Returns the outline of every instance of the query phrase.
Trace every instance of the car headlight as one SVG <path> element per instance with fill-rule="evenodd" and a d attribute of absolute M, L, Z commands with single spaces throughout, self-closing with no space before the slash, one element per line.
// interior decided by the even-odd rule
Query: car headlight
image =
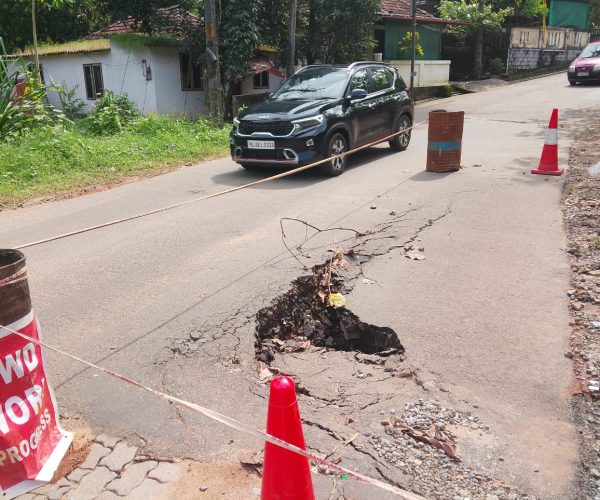
<path fill-rule="evenodd" d="M 597 72 L 600 71 L 600 64 L 596 64 L 593 69 L 593 71 Z"/>
<path fill-rule="evenodd" d="M 293 128 L 292 133 L 296 134 L 300 132 L 320 125 L 324 122 L 324 116 L 322 115 L 318 115 L 310 117 L 292 121 Z"/>
<path fill-rule="evenodd" d="M 575 72 L 576 70 L 576 69 L 575 65 L 571 65 L 570 67 L 569 65 L 569 72 Z"/>
<path fill-rule="evenodd" d="M 237 128 L 238 128 L 240 124 L 240 120 L 236 117 L 234 117 L 233 120 L 233 124 L 237 130 Z"/>

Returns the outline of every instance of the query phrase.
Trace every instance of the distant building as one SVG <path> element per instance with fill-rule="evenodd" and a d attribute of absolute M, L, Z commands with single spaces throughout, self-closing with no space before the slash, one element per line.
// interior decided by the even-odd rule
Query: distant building
<path fill-rule="evenodd" d="M 152 113 L 190 118 L 196 118 L 209 113 L 204 68 L 179 42 L 184 34 L 183 26 L 194 28 L 201 22 L 196 16 L 176 6 L 158 10 L 164 21 L 161 36 L 148 36 L 137 33 L 137 23 L 131 18 L 114 23 L 84 40 L 40 47 L 39 52 L 42 76 L 46 83 L 54 83 L 69 91 L 74 90 L 74 96 L 84 102 L 86 111 L 90 112 L 105 89 L 126 94 L 143 114 Z M 285 75 L 273 64 L 268 49 L 265 53 L 258 50 L 256 59 L 249 61 L 250 73 L 241 78 L 238 86 L 240 93 L 247 95 L 272 92 L 279 87 Z M 49 90 L 48 97 L 51 104 L 61 108 L 60 94 Z M 22 56 L 31 61 L 31 52 L 24 52 Z"/>
<path fill-rule="evenodd" d="M 405 45 L 402 41 L 412 33 L 412 0 L 381 0 L 380 7 L 380 19 L 374 28 L 374 36 L 377 43 L 372 55 L 375 59 L 380 55 L 382 59 L 396 66 L 407 81 L 410 77 L 410 67 L 411 51 L 405 49 Z M 448 85 L 451 60 L 441 60 L 442 44 L 442 36 L 445 26 L 452 24 L 462 24 L 456 21 L 438 18 L 432 13 L 435 2 L 428 2 L 430 10 L 425 10 L 421 7 L 417 7 L 417 31 L 419 35 L 419 43 L 423 50 L 423 56 L 417 56 L 416 73 L 417 71 L 416 86 L 422 87 Z"/>
<path fill-rule="evenodd" d="M 537 26 L 515 26 L 510 29 L 510 34 L 506 68 L 508 74 L 554 67 L 564 66 L 574 59 L 590 41 L 590 33 L 588 29 L 590 4 L 588 0 L 549 0 L 549 12 L 546 29 L 542 26 L 541 19 Z"/>

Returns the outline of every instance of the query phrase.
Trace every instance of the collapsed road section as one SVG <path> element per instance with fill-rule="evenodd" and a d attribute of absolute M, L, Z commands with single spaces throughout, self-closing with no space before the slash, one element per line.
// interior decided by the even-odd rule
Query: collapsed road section
<path fill-rule="evenodd" d="M 395 332 L 391 328 L 372 325 L 361 321 L 356 315 L 346 308 L 343 294 L 351 291 L 351 284 L 345 285 L 341 271 L 348 268 L 357 258 L 352 251 L 348 252 L 337 251 L 327 263 L 312 267 L 312 275 L 298 277 L 294 280 L 289 291 L 273 300 L 272 305 L 259 311 L 256 316 L 256 358 L 266 363 L 273 361 L 275 351 L 292 352 L 310 344 L 342 351 L 357 351 L 367 354 L 375 354 L 385 356 L 404 352 L 404 348 Z"/>

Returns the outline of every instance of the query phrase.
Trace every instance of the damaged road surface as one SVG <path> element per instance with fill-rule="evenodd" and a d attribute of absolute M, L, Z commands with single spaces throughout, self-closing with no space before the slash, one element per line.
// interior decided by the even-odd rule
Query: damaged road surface
<path fill-rule="evenodd" d="M 591 119 L 587 109 L 597 111 L 597 87 L 566 87 L 563 74 L 444 100 L 443 109 L 466 112 L 462 171 L 452 174 L 425 174 L 426 127 L 415 128 L 408 151 L 392 154 L 385 144 L 354 156 L 344 176 L 328 179 L 311 172 L 26 250 L 32 300 L 47 341 L 60 348 L 190 402 L 195 402 L 261 428 L 266 424 L 268 381 L 279 372 L 296 379 L 307 447 L 331 461 L 434 499 L 581 499 L 576 482 L 577 434 L 568 405 L 572 368 L 567 352 L 570 332 L 566 293 L 570 273 L 559 202 L 564 179 L 533 176 L 554 102 L 568 103 L 561 111 L 561 167 L 572 131 Z M 64 426 L 70 430 L 89 429 L 91 443 L 103 433 L 132 448 L 143 461 L 185 463 L 180 479 L 168 486 L 173 498 L 211 498 L 232 486 L 233 498 L 255 498 L 260 486 L 260 454 L 265 443 L 83 368 L 74 361 L 46 353 Z M 273 172 L 247 172 L 222 159 L 83 197 L 0 213 L 0 240 L 8 247 L 182 201 L 255 180 Z M 369 485 L 345 480 L 318 466 L 314 480 L 318 498 L 392 498 Z M 116 468 L 68 481 L 73 492 L 103 473 L 107 484 L 118 481 Z M 417 106 L 416 123 L 441 105 L 435 102 Z M 307 222 L 287 223 L 284 235 L 279 224 L 283 217 Z M 188 469 L 196 474 L 197 483 L 185 483 Z M 205 478 L 227 478 L 217 486 Z"/>
<path fill-rule="evenodd" d="M 382 356 L 405 352 L 395 332 L 391 328 L 372 325 L 363 322 L 353 313 L 343 305 L 335 305 L 334 297 L 339 297 L 345 303 L 342 293 L 351 293 L 352 285 L 344 282 L 343 272 L 361 261 L 351 252 L 338 251 L 328 263 L 314 267 L 311 275 L 297 278 L 288 292 L 274 300 L 272 306 L 261 309 L 256 315 L 256 349 L 257 359 L 266 363 L 273 361 L 275 351 L 293 352 L 306 349 L 310 345 L 344 351 L 354 351 Z"/>

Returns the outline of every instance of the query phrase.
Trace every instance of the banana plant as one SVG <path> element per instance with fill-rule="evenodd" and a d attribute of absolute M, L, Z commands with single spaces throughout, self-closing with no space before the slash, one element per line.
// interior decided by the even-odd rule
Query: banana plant
<path fill-rule="evenodd" d="M 61 114 L 45 103 L 47 92 L 46 86 L 38 80 L 22 59 L 8 60 L 2 39 L 0 39 L 0 142 L 37 126 L 50 124 L 62 119 Z"/>

